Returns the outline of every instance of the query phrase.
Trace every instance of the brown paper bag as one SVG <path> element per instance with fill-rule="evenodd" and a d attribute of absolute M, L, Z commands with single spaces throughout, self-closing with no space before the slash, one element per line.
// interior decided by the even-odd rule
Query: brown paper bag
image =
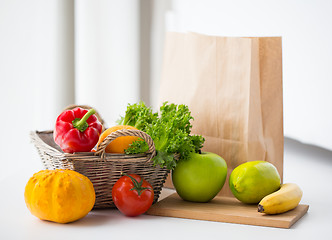
<path fill-rule="evenodd" d="M 226 160 L 228 167 L 228 174 L 226 182 L 220 194 L 227 196 L 232 196 L 229 188 L 228 179 L 232 170 L 240 164 L 248 161 L 261 160 L 270 162 L 276 166 L 281 177 L 283 176 L 283 108 L 282 85 L 282 49 L 280 37 L 256 37 L 250 38 L 209 36 L 192 33 L 168 33 L 166 39 L 160 93 L 160 102 L 167 101 L 179 104 L 187 104 L 194 118 L 192 133 L 203 135 L 206 139 L 203 151 L 215 152 Z M 170 178 L 168 178 L 165 187 L 172 187 Z"/>

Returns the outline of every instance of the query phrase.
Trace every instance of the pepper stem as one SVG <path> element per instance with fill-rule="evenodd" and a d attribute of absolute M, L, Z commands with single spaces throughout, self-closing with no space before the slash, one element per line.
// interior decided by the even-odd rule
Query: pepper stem
<path fill-rule="evenodd" d="M 79 118 L 74 119 L 72 122 L 73 126 L 79 130 L 80 132 L 84 132 L 88 127 L 88 125 L 87 121 L 90 116 L 96 113 L 97 112 L 93 109 L 90 109 L 81 119 Z"/>

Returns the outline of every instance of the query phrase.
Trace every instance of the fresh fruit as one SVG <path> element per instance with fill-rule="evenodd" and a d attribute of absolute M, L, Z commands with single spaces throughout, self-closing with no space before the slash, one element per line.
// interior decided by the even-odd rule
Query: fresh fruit
<path fill-rule="evenodd" d="M 120 178 L 114 185 L 112 191 L 112 199 L 116 207 L 124 214 L 128 216 L 136 216 L 145 213 L 149 209 L 153 202 L 154 194 L 152 186 L 145 180 L 139 176 L 135 174 L 128 174 L 130 175 L 125 175 Z"/>
<path fill-rule="evenodd" d="M 200 153 L 191 153 L 188 159 L 184 160 L 180 160 L 175 168 L 172 172 L 172 178 L 173 184 L 177 192 L 181 198 L 188 201 L 199 202 L 207 202 L 213 199 L 218 193 L 222 188 L 225 182 L 227 174 L 227 165 L 224 159 L 218 155 L 213 153 L 207 152 Z"/>
<path fill-rule="evenodd" d="M 281 180 L 278 172 L 274 165 L 268 162 L 264 161 L 251 161 L 242 164 L 236 167 L 232 172 L 230 176 L 229 183 L 230 188 L 233 194 L 236 198 L 242 202 L 250 204 L 256 204 L 261 201 L 261 199 L 267 195 L 276 191 L 280 188 Z"/>
<path fill-rule="evenodd" d="M 298 206 L 299 203 L 302 197 L 303 192 L 302 191 L 299 187 L 299 186 L 293 183 L 285 183 L 287 184 L 282 184 L 280 189 L 277 191 L 266 196 L 259 202 L 258 207 L 258 212 L 260 212 L 268 214 L 277 214 L 285 212 L 293 209 Z"/>
<path fill-rule="evenodd" d="M 66 223 L 75 221 L 82 218 L 88 214 L 93 207 L 95 202 L 95 193 L 93 185 L 89 179 L 80 173 L 70 170 L 56 169 L 58 170 L 42 170 L 34 174 L 29 180 L 26 186 L 24 195 L 26 204 L 31 213 L 42 220 L 47 220 L 59 223 Z"/>
<path fill-rule="evenodd" d="M 106 147 L 105 152 L 110 153 L 125 153 L 125 149 L 127 149 L 128 148 L 130 144 L 139 139 L 139 137 L 133 136 L 121 136 L 123 137 L 119 137 L 114 140 Z M 137 128 L 127 125 L 118 125 L 107 129 L 100 135 L 99 140 L 97 144 L 98 147 L 104 139 L 109 135 L 114 132 L 118 130 L 126 129 L 137 130 Z"/>

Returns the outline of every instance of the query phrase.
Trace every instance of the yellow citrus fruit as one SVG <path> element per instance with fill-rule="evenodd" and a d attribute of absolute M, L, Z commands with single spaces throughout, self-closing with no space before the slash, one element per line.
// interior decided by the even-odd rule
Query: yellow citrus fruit
<path fill-rule="evenodd" d="M 242 164 L 236 167 L 232 172 L 230 176 L 229 182 L 230 188 L 233 194 L 236 198 L 242 202 L 251 204 L 255 204 L 261 201 L 261 199 L 267 195 L 276 191 L 280 188 L 281 180 L 278 172 L 275 166 L 268 162 L 264 161 L 251 161 Z"/>
<path fill-rule="evenodd" d="M 128 148 L 131 143 L 137 140 L 138 140 L 139 137 L 131 136 L 122 136 L 124 137 L 119 137 L 114 140 L 106 147 L 105 152 L 110 153 L 124 153 L 124 150 Z M 114 132 L 118 130 L 125 129 L 138 130 L 137 128 L 127 125 L 118 125 L 107 129 L 101 134 L 99 140 L 97 144 L 98 147 L 102 141 L 109 135 Z"/>

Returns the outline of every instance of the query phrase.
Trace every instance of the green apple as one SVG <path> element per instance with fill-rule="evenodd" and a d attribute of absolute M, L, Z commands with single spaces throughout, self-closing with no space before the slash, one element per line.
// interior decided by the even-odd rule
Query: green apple
<path fill-rule="evenodd" d="M 188 201 L 197 202 L 207 202 L 213 199 L 223 187 L 226 179 L 227 173 L 227 165 L 224 159 L 218 155 L 214 153 L 206 152 L 200 153 L 191 153 L 189 159 L 183 160 L 178 161 L 177 165 L 172 172 L 172 178 L 173 184 L 179 196 L 183 199 Z"/>

